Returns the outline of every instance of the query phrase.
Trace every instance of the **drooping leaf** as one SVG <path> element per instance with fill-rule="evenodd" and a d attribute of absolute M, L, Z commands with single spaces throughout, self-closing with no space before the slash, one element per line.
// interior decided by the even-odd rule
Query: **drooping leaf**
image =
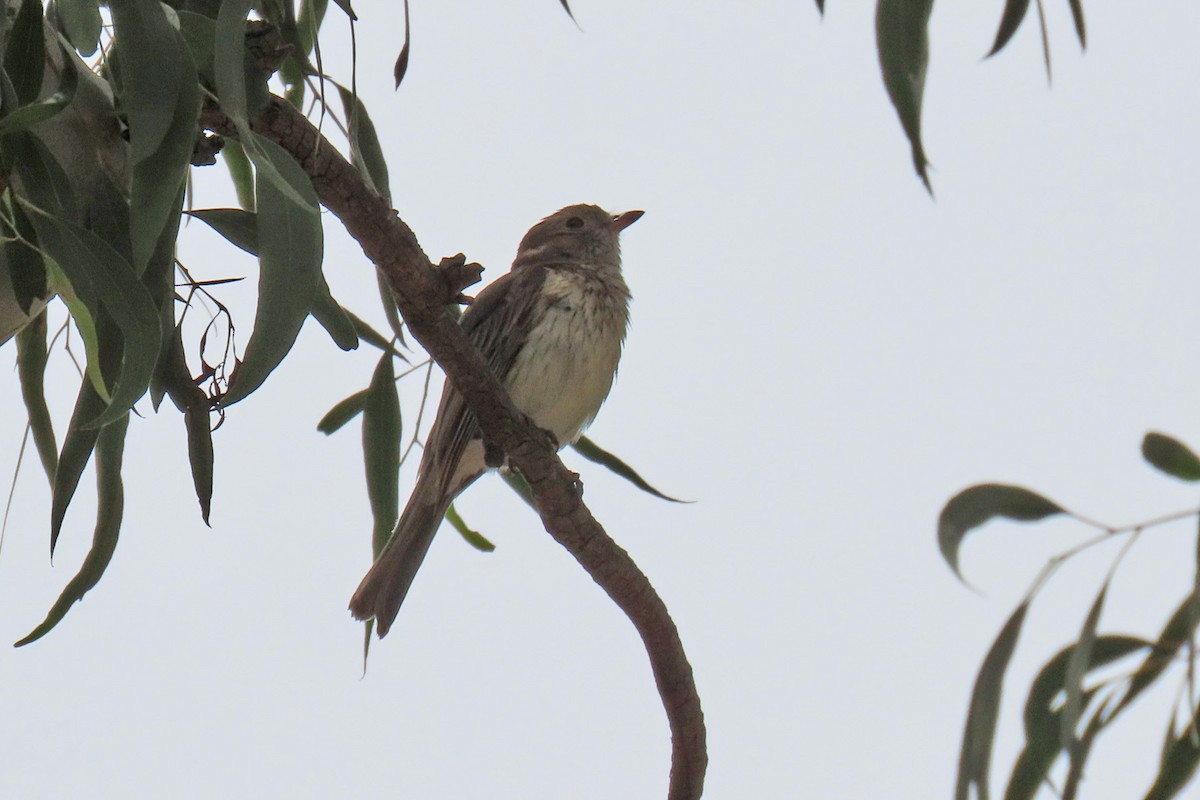
<path fill-rule="evenodd" d="M 588 460 L 601 465 L 632 483 L 640 489 L 661 499 L 678 503 L 687 502 L 666 495 L 647 483 L 636 471 L 620 458 L 598 446 L 586 436 L 582 436 L 570 446 Z"/>
<path fill-rule="evenodd" d="M 209 525 L 213 488 L 214 455 L 210 424 L 210 402 L 206 394 L 197 386 L 187 367 L 180 328 L 172 325 L 168 343 L 159 366 L 162 384 L 176 407 L 183 413 L 188 445 L 188 453 L 194 488 L 204 523 Z"/>
<path fill-rule="evenodd" d="M 192 475 L 194 488 L 201 511 L 202 518 L 206 525 L 210 525 L 210 520 L 213 485 L 214 455 L 210 423 L 210 414 L 207 401 L 199 400 L 189 404 L 184 412 L 184 420 L 187 433 L 189 464 Z"/>
<path fill-rule="evenodd" d="M 405 36 L 403 46 L 393 66 L 394 88 L 398 89 L 406 74 L 409 62 L 410 44 L 410 36 L 411 30 L 409 8 L 408 0 L 403 0 L 404 20 Z"/>
<path fill-rule="evenodd" d="M 337 346 L 344 351 L 351 351 L 357 349 L 359 340 L 355 327 L 348 314 L 332 295 L 326 280 L 322 275 L 316 291 L 311 312 L 312 316 L 326 331 Z"/>
<path fill-rule="evenodd" d="M 179 101 L 184 51 L 176 32 L 168 20 L 159 0 L 110 0 L 109 5 L 113 17 L 114 37 L 120 60 L 120 90 L 122 108 L 129 121 L 130 149 L 130 165 L 135 167 L 155 153 L 174 124 Z M 171 187 L 170 196 L 174 197 L 175 187 Z"/>
<path fill-rule="evenodd" d="M 0 135 L 5 135 L 31 128 L 56 116 L 72 102 L 77 88 L 78 73 L 75 62 L 69 58 L 64 60 L 63 80 L 57 91 L 44 99 L 32 102 L 14 110 L 0 119 Z"/>
<path fill-rule="evenodd" d="M 914 168 L 928 191 L 932 194 L 927 168 L 929 163 L 924 150 L 921 132 L 921 113 L 929 50 L 928 24 L 934 0 L 878 0 L 876 15 L 877 46 L 885 87 L 899 117 L 903 129 L 910 143 Z"/>
<path fill-rule="evenodd" d="M 560 0 L 560 3 L 573 22 L 576 21 L 570 8 L 567 0 Z"/>
<path fill-rule="evenodd" d="M 1082 49 L 1086 49 L 1087 43 L 1086 28 L 1082 4 L 1082 0 L 1068 0 L 1071 11 L 1076 32 Z"/>
<path fill-rule="evenodd" d="M 1144 800 L 1169 800 L 1176 797 L 1192 780 L 1200 763 L 1200 741 L 1194 733 L 1200 725 L 1200 705 L 1198 705 L 1189 722 L 1178 736 L 1169 741 L 1164 751 L 1160 770 Z"/>
<path fill-rule="evenodd" d="M 357 21 L 358 17 L 351 7 L 349 0 L 334 0 L 336 5 L 343 10 L 343 11 L 351 21 Z"/>
<path fill-rule="evenodd" d="M 955 800 L 969 800 L 971 786 L 975 785 L 977 800 L 987 800 L 989 793 L 989 776 L 993 742 L 998 718 L 1004 675 L 1015 648 L 1028 608 L 1028 600 L 1017 608 L 1003 627 L 984 660 L 975 682 L 970 703 L 962 742 L 956 786 Z"/>
<path fill-rule="evenodd" d="M 401 426 L 401 413 L 392 357 L 384 352 L 378 363 L 364 399 L 362 437 L 368 495 L 373 517 L 373 552 L 377 557 L 390 537 L 399 515 L 398 496 Z"/>
<path fill-rule="evenodd" d="M 15 645 L 22 646 L 37 640 L 50 631 L 66 614 L 74 603 L 78 601 L 97 584 L 112 558 L 118 539 L 123 516 L 124 497 L 121 474 L 124 444 L 130 415 L 126 414 L 101 430 L 95 446 L 98 506 L 92 546 L 77 574 L 72 578 L 51 608 L 44 621 Z"/>
<path fill-rule="evenodd" d="M 328 6 L 328 0 L 303 0 L 297 20 L 297 34 L 301 53 L 306 56 L 312 52 L 317 40 L 317 36 L 324 19 Z"/>
<path fill-rule="evenodd" d="M 1200 622 L 1200 595 L 1193 591 L 1180 604 L 1164 626 L 1157 640 L 1153 643 L 1151 651 L 1133 673 L 1127 690 L 1109 717 L 1110 722 L 1158 679 L 1174 661 L 1181 648 L 1193 637 Z"/>
<path fill-rule="evenodd" d="M 47 363 L 47 327 L 46 314 L 44 310 L 17 334 L 17 362 L 22 395 L 28 414 L 30 428 L 41 462 L 49 480 L 52 485 L 58 462 L 57 444 L 49 411 L 44 392 L 44 376 Z"/>
<path fill-rule="evenodd" d="M 491 552 L 495 551 L 495 545 L 480 533 L 470 528 L 461 517 L 452 503 L 444 517 L 469 545 L 483 552 Z"/>
<path fill-rule="evenodd" d="M 102 26 L 102 21 L 98 2 L 94 0 L 56 0 L 57 13 L 67 39 L 76 50 L 85 57 L 91 57 L 97 50 Z"/>
<path fill-rule="evenodd" d="M 327 435 L 331 435 L 353 419 L 362 412 L 366 404 L 370 389 L 358 391 L 335 404 L 322 418 L 317 425 L 317 430 Z"/>
<path fill-rule="evenodd" d="M 43 12 L 41 0 L 22 0 L 13 23 L 4 54 L 4 69 L 15 91 L 18 102 L 23 106 L 33 103 L 41 92 L 46 58 L 43 28 Z"/>
<path fill-rule="evenodd" d="M 390 204 L 391 199 L 388 170 L 375 127 L 361 99 L 345 87 L 337 84 L 347 120 L 351 152 L 351 161 L 372 187 Z"/>
<path fill-rule="evenodd" d="M 1037 521 L 1056 514 L 1064 513 L 1064 509 L 1051 501 L 1023 487 L 1000 484 L 981 484 L 967 488 L 949 500 L 940 514 L 938 525 L 938 539 L 941 552 L 955 574 L 961 578 L 958 562 L 959 549 L 967 533 L 996 517 L 1001 517 L 1018 521 Z"/>
<path fill-rule="evenodd" d="M 104 409 L 104 402 L 95 391 L 90 381 L 84 380 L 81 385 L 80 391 L 64 437 L 52 486 L 51 509 L 50 551 L 53 556 L 68 507 L 76 491 L 83 471 L 96 445 L 100 430 L 85 424 Z"/>
<path fill-rule="evenodd" d="M 91 282 L 91 289 L 119 328 L 123 352 L 114 385 L 110 385 L 112 396 L 108 409 L 87 424 L 101 427 L 121 417 L 146 392 L 154 371 L 160 344 L 160 330 L 157 311 L 152 298 L 135 273 L 133 267 L 104 240 L 75 223 L 52 216 L 31 205 L 24 206 L 38 232 L 39 240 L 47 251 L 64 270 L 73 286 Z"/>
<path fill-rule="evenodd" d="M 1011 39 L 1023 20 L 1029 8 L 1030 0 L 1006 0 L 1002 18 L 992 48 L 987 55 L 989 57 L 999 52 Z"/>
<path fill-rule="evenodd" d="M 297 203 L 260 169 L 256 170 L 256 189 L 258 201 L 258 229 L 260 268 L 257 309 L 253 331 L 246 348 L 245 358 L 233 375 L 222 404 L 228 405 L 244 398 L 257 389 L 288 353 L 312 307 L 321 278 L 323 236 L 315 192 L 301 168 L 283 148 L 271 141 L 260 137 L 257 146 L 259 151 L 292 186 L 295 194 L 304 198 L 304 204 Z"/>
<path fill-rule="evenodd" d="M 254 188 L 254 174 L 249 160 L 239 142 L 233 141 L 226 141 L 221 153 L 222 157 L 234 186 L 238 201 L 245 210 L 254 211 L 256 207 Z"/>
<path fill-rule="evenodd" d="M 179 19 L 179 32 L 186 44 L 197 73 L 206 86 L 211 87 L 215 86 L 214 56 L 215 38 L 215 20 L 205 15 L 186 10 L 178 10 L 177 14 Z"/>
<path fill-rule="evenodd" d="M 1064 686 L 1065 697 L 1060 721 L 1061 729 L 1061 740 L 1072 761 L 1078 759 L 1076 729 L 1082 714 L 1083 679 L 1091 663 L 1099 619 L 1104 607 L 1108 585 L 1107 581 L 1096 597 L 1090 609 L 1068 662 Z"/>
<path fill-rule="evenodd" d="M 1015 764 L 1005 794 L 1005 800 L 1033 800 L 1045 781 L 1054 762 L 1063 751 L 1061 709 L 1057 707 L 1056 698 L 1063 694 L 1068 672 L 1068 664 L 1076 652 L 1076 645 L 1071 645 L 1058 653 L 1045 664 L 1031 685 L 1024 711 L 1025 746 Z M 1151 646 L 1149 642 L 1135 637 L 1119 636 L 1101 636 L 1096 638 L 1088 664 L 1088 671 L 1093 670 Z M 1095 689 L 1087 689 L 1081 693 L 1081 703 L 1086 707 L 1095 695 Z"/>
<path fill-rule="evenodd" d="M 815 0 L 818 10 L 823 17 L 824 11 L 824 0 Z"/>
<path fill-rule="evenodd" d="M 180 34 L 172 28 L 169 33 L 174 42 L 173 48 L 179 52 L 175 73 L 178 84 L 175 107 L 169 125 L 156 149 L 132 166 L 132 190 L 130 196 L 130 233 L 134 264 L 139 274 L 144 271 L 165 229 L 177 223 L 181 202 L 179 193 L 188 172 L 198 133 L 197 123 L 201 105 L 201 92 L 195 66 Z"/>
<path fill-rule="evenodd" d="M 0 272 L 6 269 L 17 304 L 24 314 L 30 314 L 35 302 L 44 301 L 49 297 L 48 277 L 42 256 L 36 249 L 37 234 L 25 214 L 21 210 L 18 203 L 7 204 L 6 215 L 0 215 L 0 231 L 5 239 L 0 245 L 3 261 Z M 0 340 L 4 337 L 5 331 L 0 330 Z"/>
<path fill-rule="evenodd" d="M 244 155 L 254 164 L 257 202 L 262 203 L 262 184 L 267 182 L 278 192 L 285 196 L 297 207 L 315 206 L 315 196 L 306 178 L 301 182 L 307 190 L 298 185 L 295 179 L 298 170 L 283 167 L 278 156 L 287 151 L 252 132 L 249 122 L 249 102 L 247 92 L 247 69 L 244 46 L 246 21 L 250 6 L 249 0 L 227 0 L 221 5 L 215 26 L 214 59 L 215 82 L 222 110 L 235 125 Z M 248 208 L 243 192 L 239 188 L 239 200 Z M 286 161 L 295 166 L 294 160 L 288 155 Z M 234 162 L 227 159 L 233 174 Z"/>
<path fill-rule="evenodd" d="M 237 208 L 213 208 L 211 209 L 195 209 L 184 213 L 203 221 L 232 244 L 246 252 L 257 257 L 259 255 L 257 218 L 255 212 Z"/>
<path fill-rule="evenodd" d="M 1146 461 L 1164 473 L 1186 481 L 1200 481 L 1200 459 L 1187 447 L 1176 439 L 1157 432 L 1150 432 L 1145 435 L 1142 444 L 1142 454 Z"/>

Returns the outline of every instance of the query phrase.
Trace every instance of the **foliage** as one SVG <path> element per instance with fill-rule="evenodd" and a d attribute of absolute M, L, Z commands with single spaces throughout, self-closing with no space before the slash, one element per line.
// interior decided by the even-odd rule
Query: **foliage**
<path fill-rule="evenodd" d="M 356 93 L 320 70 L 319 32 L 329 6 L 324 0 L 252 4 L 249 0 L 111 0 L 61 0 L 45 10 L 40 0 L 11 0 L 0 22 L 0 189 L 0 343 L 16 334 L 20 381 L 35 447 L 52 487 L 50 543 L 52 553 L 85 467 L 96 454 L 99 506 L 91 552 L 47 616 L 20 644 L 30 643 L 50 631 L 101 577 L 115 550 L 123 516 L 121 452 L 132 408 L 148 394 L 155 411 L 167 396 L 183 415 L 195 491 L 203 520 L 209 521 L 215 459 L 212 432 L 235 403 L 252 395 L 290 353 L 303 322 L 313 317 L 343 351 L 365 342 L 382 351 L 369 385 L 335 406 L 317 427 L 330 434 L 361 413 L 366 480 L 373 517 L 372 546 L 382 548 L 398 514 L 398 467 L 417 442 L 420 412 L 401 454 L 404 433 L 396 381 L 415 373 L 390 291 L 381 287 L 380 308 L 391 332 L 386 336 L 333 299 L 322 270 L 323 222 L 311 180 L 292 155 L 250 125 L 275 89 L 299 109 L 313 96 L 309 111 L 331 117 L 344 134 L 350 159 L 370 188 L 390 199 L 388 172 L 370 114 Z M 258 260 L 257 313 L 244 351 L 237 346 L 235 321 L 218 298 L 223 281 L 197 281 L 176 257 L 175 244 L 182 215 L 194 216 Z M 74 412 L 59 439 L 42 388 L 54 339 L 48 342 L 47 305 L 56 297 L 65 305 L 86 354 Z M 190 169 L 214 164 L 220 154 L 243 208 L 185 208 Z M 205 131 L 203 112 L 218 107 L 236 127 L 236 141 Z M 215 308 L 198 339 L 185 331 L 185 317 L 207 313 L 194 301 L 201 295 Z M 648 491 L 656 492 L 614 455 L 595 459 Z M 489 550 L 490 544 L 454 514 L 451 521 L 473 545 Z M 398 82 L 408 59 L 407 35 L 396 69 Z M 325 89 L 336 90 L 340 110 L 326 105 Z M 335 5 L 353 21 L 355 14 L 344 0 Z M 396 375 L 397 358 L 407 367 Z"/>
<path fill-rule="evenodd" d="M 1058 790 L 1062 798 L 1075 798 L 1094 743 L 1142 693 L 1174 674 L 1182 684 L 1185 724 L 1177 730 L 1174 712 L 1168 717 L 1159 770 L 1145 796 L 1157 800 L 1178 796 L 1200 765 L 1200 698 L 1195 697 L 1193 677 L 1197 658 L 1195 636 L 1200 620 L 1200 538 L 1197 542 L 1196 578 L 1154 639 L 1100 631 L 1109 586 L 1123 558 L 1145 530 L 1170 522 L 1200 516 L 1200 509 L 1193 509 L 1122 528 L 1101 525 L 1070 511 L 1026 488 L 988 483 L 968 488 L 951 499 L 940 513 L 938 540 L 947 563 L 959 575 L 958 552 L 967 535 L 995 517 L 1028 522 L 1068 515 L 1102 533 L 1050 559 L 1001 630 L 981 665 L 972 693 L 962 743 L 956 792 L 956 800 L 968 800 L 971 788 L 984 800 L 989 796 L 989 774 L 1005 674 L 1033 600 L 1061 565 L 1091 547 L 1118 538 L 1125 538 L 1073 640 L 1045 663 L 1029 689 L 1024 714 L 1025 746 L 1010 770 L 1005 800 L 1031 800 L 1044 787 L 1052 787 L 1051 772 L 1059 765 L 1064 773 Z M 1200 481 L 1200 460 L 1183 443 L 1161 433 L 1148 433 L 1141 448 L 1146 461 L 1169 476 L 1191 482 Z M 1131 668 L 1114 679 L 1105 668 L 1116 662 Z M 1183 674 L 1170 670 L 1186 646 Z"/>

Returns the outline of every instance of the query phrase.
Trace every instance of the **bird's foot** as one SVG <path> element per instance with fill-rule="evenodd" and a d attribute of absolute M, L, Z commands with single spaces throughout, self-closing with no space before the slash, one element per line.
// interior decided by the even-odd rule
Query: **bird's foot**
<path fill-rule="evenodd" d="M 484 268 L 477 262 L 467 262 L 464 254 L 458 254 L 441 259 L 438 268 L 445 281 L 449 302 L 465 304 L 470 303 L 472 299 L 463 294 L 464 289 L 479 282 Z"/>

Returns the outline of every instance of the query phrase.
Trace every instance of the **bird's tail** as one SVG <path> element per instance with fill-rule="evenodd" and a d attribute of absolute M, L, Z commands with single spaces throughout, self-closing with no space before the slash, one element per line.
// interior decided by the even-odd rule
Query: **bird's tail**
<path fill-rule="evenodd" d="M 450 498 L 422 496 L 434 492 L 422 492 L 418 489 L 414 493 L 401 516 L 389 541 L 361 582 L 350 602 L 349 607 L 354 617 L 361 620 L 375 618 L 378 636 L 383 637 L 389 630 L 429 549 L 434 536 L 451 502 Z"/>

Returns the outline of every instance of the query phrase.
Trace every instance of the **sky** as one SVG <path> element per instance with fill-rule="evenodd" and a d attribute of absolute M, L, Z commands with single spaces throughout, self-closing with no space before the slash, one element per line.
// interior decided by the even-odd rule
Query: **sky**
<path fill-rule="evenodd" d="M 1196 156 L 1196 5 L 1087 3 L 1089 48 L 1081 55 L 1065 2 L 1046 3 L 1055 72 L 1048 86 L 1034 17 L 1001 55 L 985 61 L 1003 4 L 938 3 L 933 15 L 924 127 L 936 200 L 921 187 L 877 70 L 870 4 L 832 0 L 822 21 L 812 3 L 573 2 L 578 28 L 553 0 L 498 4 L 414 4 L 412 57 L 406 82 L 393 92 L 390 69 L 403 37 L 396 3 L 357 3 L 358 87 L 384 139 L 395 205 L 433 259 L 461 251 L 500 276 L 532 223 L 574 201 L 647 212 L 621 239 L 634 316 L 616 387 L 588 435 L 687 505 L 663 503 L 567 452 L 594 514 L 643 569 L 671 610 L 694 670 L 709 729 L 708 798 L 951 797 L 970 686 L 991 641 L 1046 559 L 1091 534 L 1074 521 L 989 525 L 966 541 L 961 562 L 972 591 L 940 559 L 934 534 L 941 505 L 964 486 L 987 481 L 1018 482 L 1104 523 L 1125 524 L 1197 506 L 1196 489 L 1152 471 L 1138 455 L 1143 433 L 1160 429 L 1200 448 Z M 314 428 L 328 407 L 369 383 L 376 351 L 344 354 L 310 321 L 289 360 L 217 430 L 212 529 L 198 518 L 179 415 L 141 403 L 125 451 L 126 518 L 115 559 L 101 582 L 48 637 L 24 649 L 0 649 L 0 797 L 664 797 L 670 737 L 643 648 L 629 623 L 497 477 L 480 480 L 458 507 L 498 548 L 482 555 L 444 526 L 388 639 L 376 643 L 362 676 L 362 631 L 345 606 L 369 561 L 370 526 L 357 421 L 328 439 Z M 40 621 L 87 551 L 95 502 L 86 475 L 51 563 L 47 560 L 49 491 L 32 455 L 19 474 L 0 561 L 0 636 L 16 642 Z M 993 769 L 997 792 L 1021 742 L 1020 712 L 1031 676 L 1076 633 L 1117 549 L 1108 546 L 1067 565 L 1035 602 L 1007 682 Z M 1153 635 L 1194 576 L 1195 520 L 1147 532 L 1117 571 L 1101 631 Z M 1149 785 L 1176 685 L 1173 681 L 1097 745 L 1083 797 L 1133 798 Z M 325 271 L 337 299 L 382 327 L 371 266 L 327 214 Z M 255 274 L 255 264 L 195 224 L 181 238 L 180 259 L 205 279 Z M 11 345 L 0 350 L 0 481 L 14 474 L 24 418 Z M 348 36 L 332 8 L 322 55 L 333 77 L 349 80 Z M 62 429 L 78 379 L 61 353 L 49 383 Z M 253 280 L 222 289 L 244 342 L 254 313 Z M 196 174 L 196 207 L 233 203 L 220 167 Z M 414 420 L 420 380 L 402 383 L 407 426 Z"/>

